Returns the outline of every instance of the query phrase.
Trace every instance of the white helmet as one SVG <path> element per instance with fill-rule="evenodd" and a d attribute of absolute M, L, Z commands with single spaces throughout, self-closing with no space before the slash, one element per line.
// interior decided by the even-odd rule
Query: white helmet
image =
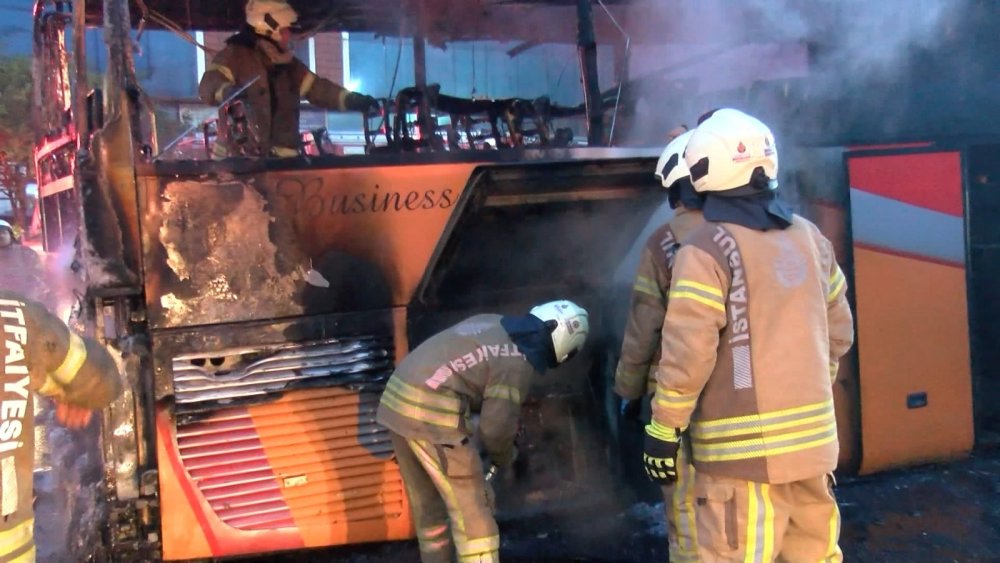
<path fill-rule="evenodd" d="M 655 172 L 656 177 L 660 180 L 663 187 L 668 189 L 676 182 L 681 179 L 689 176 L 689 170 L 687 164 L 684 159 L 684 151 L 691 136 L 694 131 L 687 131 L 679 135 L 669 142 L 657 162 Z"/>
<path fill-rule="evenodd" d="M 720 192 L 735 189 L 749 184 L 754 171 L 760 167 L 771 181 L 771 189 L 777 188 L 778 156 L 773 134 L 765 124 L 753 117 L 735 109 L 724 108 L 716 111 L 696 128 L 688 141 L 684 155 L 694 187 L 697 192 Z"/>
<path fill-rule="evenodd" d="M 551 334 L 554 350 L 557 362 L 561 363 L 583 348 L 589 329 L 588 314 L 586 310 L 572 302 L 565 300 L 558 300 L 539 305 L 531 309 L 530 314 L 547 323 L 551 321 L 557 323 Z"/>
<path fill-rule="evenodd" d="M 9 235 L 9 240 L 3 244 L 6 246 L 14 243 L 14 229 L 10 223 L 0 218 L 0 230 L 8 231 Z"/>
<path fill-rule="evenodd" d="M 270 37 L 281 29 L 290 27 L 297 22 L 298 16 L 292 7 L 283 0 L 249 0 L 245 9 L 247 23 L 259 34 Z"/>

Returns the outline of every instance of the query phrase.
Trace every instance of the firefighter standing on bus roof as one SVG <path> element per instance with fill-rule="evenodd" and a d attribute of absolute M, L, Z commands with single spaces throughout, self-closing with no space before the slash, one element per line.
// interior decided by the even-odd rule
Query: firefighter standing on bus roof
<path fill-rule="evenodd" d="M 499 536 L 478 451 L 470 442 L 472 412 L 480 412 L 479 438 L 495 466 L 506 467 L 518 456 L 515 441 L 521 407 L 535 377 L 569 359 L 583 347 L 589 328 L 587 311 L 569 301 L 555 301 L 536 306 L 525 316 L 475 315 L 433 336 L 407 355 L 390 378 L 378 408 L 377 421 L 388 428 L 411 506 L 423 563 L 448 562 L 457 551 L 459 562 L 491 562 L 499 560 Z"/>
<path fill-rule="evenodd" d="M 704 214 L 707 222 L 689 236 L 675 258 L 651 423 L 647 427 L 644 461 L 649 477 L 664 483 L 677 479 L 676 462 L 682 432 L 689 436 L 695 473 L 696 518 L 700 559 L 707 561 L 734 560 L 841 561 L 843 556 L 838 545 L 840 517 L 832 489 L 832 473 L 839 457 L 832 388 L 837 363 L 853 343 L 853 320 L 846 297 L 846 282 L 829 241 L 808 221 L 792 213 L 777 197 L 777 153 L 772 133 L 763 123 L 737 110 L 720 109 L 695 129 L 684 152 L 695 190 L 706 195 Z"/>
<path fill-rule="evenodd" d="M 246 27 L 226 40 L 226 45 L 214 58 L 199 83 L 199 96 L 205 103 L 219 104 L 241 89 L 247 87 L 242 94 L 248 106 L 247 125 L 259 145 L 257 149 L 263 156 L 292 157 L 299 155 L 300 135 L 299 125 L 300 101 L 303 97 L 314 105 L 333 110 L 365 111 L 378 108 L 377 101 L 370 96 L 352 92 L 327 79 L 319 77 L 294 55 L 289 45 L 293 26 L 299 18 L 292 7 L 282 0 L 250 0 L 246 5 Z M 219 158 L 236 153 L 235 139 L 223 139 L 221 134 L 213 152 Z M 220 111 L 220 124 L 230 119 Z"/>
<path fill-rule="evenodd" d="M 642 250 L 633 288 L 629 314 L 626 324 L 620 359 L 615 373 L 614 390 L 632 408 L 641 409 L 640 401 L 650 398 L 656 387 L 655 375 L 659 357 L 662 327 L 666 310 L 674 256 L 687 235 L 704 222 L 701 210 L 704 197 L 694 191 L 683 155 L 684 149 L 692 132 L 677 131 L 678 135 L 665 147 L 654 172 L 668 191 L 669 204 L 674 211 L 674 217 L 650 236 Z M 682 448 L 678 456 L 677 470 L 678 480 L 675 486 L 663 485 L 671 562 L 697 561 L 697 546 L 694 522 L 693 469 Z"/>
<path fill-rule="evenodd" d="M 3 361 L 0 373 L 2 380 L 2 397 L 0 401 L 0 547 L 0 561 L 12 563 L 29 563 L 35 561 L 33 494 L 34 433 L 33 393 L 53 398 L 57 403 L 56 418 L 69 428 L 82 428 L 90 420 L 91 410 L 105 407 L 122 391 L 117 367 L 107 350 L 96 342 L 71 333 L 67 327 L 40 304 L 23 298 L 7 290 L 0 290 L 0 318 L 3 329 Z"/>

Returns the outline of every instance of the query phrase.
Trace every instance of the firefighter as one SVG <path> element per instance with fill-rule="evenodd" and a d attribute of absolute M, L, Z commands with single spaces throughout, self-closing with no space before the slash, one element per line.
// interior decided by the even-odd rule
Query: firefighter
<path fill-rule="evenodd" d="M 644 463 L 651 479 L 665 484 L 677 480 L 677 459 L 683 433 L 689 442 L 695 469 L 695 505 L 699 558 L 705 561 L 841 561 L 843 556 L 838 545 L 840 519 L 831 484 L 839 453 L 832 389 L 837 363 L 853 343 L 853 320 L 846 296 L 846 282 L 830 243 L 813 224 L 791 212 L 777 196 L 778 155 L 772 133 L 762 122 L 735 109 L 719 109 L 693 131 L 684 153 L 695 190 L 706 196 L 703 212 L 707 222 L 690 234 L 676 255 L 662 337 L 652 422 L 646 427 Z"/>
<path fill-rule="evenodd" d="M 659 356 L 661 330 L 666 310 L 674 256 L 687 235 L 704 222 L 701 210 L 704 198 L 694 191 L 683 155 L 690 133 L 676 127 L 670 134 L 677 134 L 664 150 L 656 166 L 656 175 L 667 190 L 669 204 L 674 211 L 673 218 L 650 235 L 642 250 L 633 288 L 629 315 L 626 323 L 620 359 L 615 372 L 614 390 L 623 400 L 627 417 L 642 409 L 640 402 L 645 397 L 647 404 L 656 387 L 655 374 Z M 671 563 L 697 561 L 693 501 L 693 470 L 682 450 L 679 454 L 676 486 L 663 486 Z"/>
<path fill-rule="evenodd" d="M 4 220 L 0 220 L 0 272 L 3 272 L 3 288 L 21 293 L 32 297 L 38 300 L 44 299 L 46 295 L 46 287 L 44 281 L 44 271 L 38 255 L 35 251 L 19 242 L 11 224 Z"/>
<path fill-rule="evenodd" d="M 571 302 L 563 300 L 537 305 L 525 316 L 475 315 L 435 335 L 413 350 L 399 365 L 388 382 L 377 413 L 377 421 L 389 429 L 397 459 L 411 505 L 422 562 L 449 562 L 456 551 L 460 562 L 498 562 L 499 535 L 478 450 L 471 444 L 472 432 L 470 420 L 474 411 L 479 413 L 478 437 L 494 466 L 502 468 L 513 463 L 517 455 L 516 437 L 521 406 L 536 376 L 568 360 L 583 347 L 589 328 L 587 311 Z"/>
<path fill-rule="evenodd" d="M 255 141 L 254 153 L 279 157 L 293 157 L 299 154 L 300 136 L 299 125 L 300 101 L 303 97 L 313 104 L 330 110 L 363 112 L 378 108 L 377 101 L 370 96 L 352 92 L 327 79 L 319 77 L 295 56 L 290 47 L 291 31 L 298 18 L 292 7 L 282 0 L 249 0 L 245 7 L 246 23 L 243 29 L 226 40 L 226 45 L 214 58 L 199 83 L 199 96 L 207 104 L 220 104 L 245 87 L 245 91 L 241 93 L 247 105 L 246 125 Z M 236 140 L 223 130 L 230 130 L 227 107 L 220 110 L 220 135 L 213 151 L 215 157 L 239 154 Z"/>
<path fill-rule="evenodd" d="M 107 350 L 96 342 L 76 335 L 41 305 L 4 289 L 0 289 L 0 318 L 3 330 L 2 398 L 0 402 L 0 473 L 0 561 L 15 563 L 35 561 L 33 497 L 32 483 L 34 454 L 33 397 L 35 393 L 54 399 L 57 403 L 56 417 L 69 428 L 81 428 L 89 422 L 92 410 L 106 407 L 122 391 L 117 367 Z"/>

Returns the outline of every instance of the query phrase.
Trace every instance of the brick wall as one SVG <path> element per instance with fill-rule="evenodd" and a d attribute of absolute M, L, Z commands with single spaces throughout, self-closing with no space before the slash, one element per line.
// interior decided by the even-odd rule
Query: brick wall
<path fill-rule="evenodd" d="M 320 76 L 327 78 L 339 84 L 343 82 L 343 51 L 342 38 L 341 33 L 320 33 L 315 36 L 315 45 L 316 73 Z"/>

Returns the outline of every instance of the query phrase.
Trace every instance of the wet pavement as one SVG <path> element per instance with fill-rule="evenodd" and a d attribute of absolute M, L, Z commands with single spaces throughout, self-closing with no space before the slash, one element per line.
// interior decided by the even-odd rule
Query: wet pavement
<path fill-rule="evenodd" d="M 978 452 L 967 460 L 882 473 L 867 477 L 841 478 L 837 490 L 843 521 L 841 544 L 847 561 L 884 562 L 979 562 L 1000 561 L 1000 447 Z M 619 562 L 667 561 L 667 549 L 662 506 L 640 503 L 624 509 L 588 506 L 582 502 L 581 506 L 566 511 L 500 522 L 502 539 L 501 560 L 511 562 L 598 561 Z M 331 561 L 367 563 L 419 561 L 415 542 L 410 541 L 309 552 L 265 559 L 278 562 Z"/>

